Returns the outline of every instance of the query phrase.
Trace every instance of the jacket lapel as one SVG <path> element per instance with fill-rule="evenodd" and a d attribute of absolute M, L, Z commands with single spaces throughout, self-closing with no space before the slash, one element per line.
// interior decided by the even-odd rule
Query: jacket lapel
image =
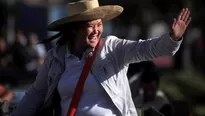
<path fill-rule="evenodd" d="M 51 77 L 48 77 L 48 84 L 49 82 L 48 92 L 45 98 L 44 104 L 43 105 L 41 109 L 42 110 L 48 108 L 53 104 L 54 98 L 54 94 L 56 93 L 56 89 L 61 76 L 65 69 L 65 59 L 66 49 L 66 45 L 63 46 L 57 47 L 53 49 L 52 54 L 55 60 L 51 62 L 50 69 L 51 70 L 53 70 L 55 68 L 60 68 L 60 69 L 59 73 L 58 71 L 50 71 L 53 72 L 52 75 L 48 75 Z M 51 67 L 54 66 L 56 67 Z"/>

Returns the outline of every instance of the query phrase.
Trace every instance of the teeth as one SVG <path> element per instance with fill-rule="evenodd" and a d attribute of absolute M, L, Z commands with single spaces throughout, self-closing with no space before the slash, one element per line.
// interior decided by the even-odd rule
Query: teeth
<path fill-rule="evenodd" d="M 88 38 L 91 39 L 97 38 L 97 36 L 93 35 Z"/>
<path fill-rule="evenodd" d="M 95 39 L 97 37 L 90 37 L 90 39 Z"/>
<path fill-rule="evenodd" d="M 91 42 L 94 42 L 98 39 L 95 37 L 91 38 L 90 39 Z"/>

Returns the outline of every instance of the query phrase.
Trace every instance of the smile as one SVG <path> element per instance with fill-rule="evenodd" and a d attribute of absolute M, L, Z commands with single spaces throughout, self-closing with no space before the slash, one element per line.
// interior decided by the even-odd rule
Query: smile
<path fill-rule="evenodd" d="M 89 38 L 90 42 L 96 42 L 97 38 L 98 37 L 89 37 L 88 40 Z"/>

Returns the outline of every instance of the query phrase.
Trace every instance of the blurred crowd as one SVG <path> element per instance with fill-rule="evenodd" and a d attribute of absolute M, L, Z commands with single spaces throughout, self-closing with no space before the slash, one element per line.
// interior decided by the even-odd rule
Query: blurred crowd
<path fill-rule="evenodd" d="M 45 46 L 41 44 L 37 44 L 38 42 L 38 35 L 37 35 L 34 33 L 29 33 L 31 34 L 27 37 L 25 36 L 23 32 L 19 30 L 16 34 L 16 38 L 14 43 L 10 45 L 7 43 L 6 39 L 2 38 L 0 40 L 0 74 L 1 78 L 0 79 L 1 83 L 9 83 L 12 85 L 17 84 L 19 80 L 31 79 L 35 77 L 37 72 L 37 70 L 40 64 L 42 64 L 46 55 L 46 51 Z"/>
<path fill-rule="evenodd" d="M 169 99 L 169 95 L 168 97 L 165 92 L 160 88 L 160 78 L 162 75 L 156 66 L 152 61 L 147 61 L 143 62 L 134 64 L 131 64 L 128 71 L 129 79 L 132 95 L 133 101 L 134 99 L 135 106 L 138 111 L 138 112 L 142 111 L 144 116 L 192 116 L 192 112 L 190 107 L 186 101 Z M 132 72 L 134 71 L 135 73 Z"/>
<path fill-rule="evenodd" d="M 187 101 L 171 99 L 169 95 L 160 88 L 162 73 L 168 69 L 168 71 L 175 70 L 179 71 L 183 69 L 193 70 L 202 73 L 204 77 L 205 67 L 204 26 L 201 20 L 194 20 L 184 36 L 184 41 L 180 49 L 174 57 L 163 57 L 155 59 L 152 61 L 148 61 L 140 63 L 130 64 L 128 72 L 128 76 L 132 93 L 136 108 L 140 112 L 144 113 L 144 116 L 162 116 L 162 114 L 166 116 L 192 116 L 193 114 L 191 107 Z M 8 38 L 9 37 L 2 33 L 8 33 L 10 26 L 7 24 L 8 31 L 4 28 L 7 21 L 1 21 L 1 25 L 0 48 L 0 108 L 6 109 L 1 112 L 10 112 L 17 105 L 28 88 L 35 79 L 39 67 L 44 61 L 47 50 L 54 46 L 54 44 L 49 47 L 43 44 L 36 44 L 40 41 L 45 38 L 42 33 L 47 33 L 46 30 L 39 34 L 40 27 L 42 22 L 41 18 L 43 12 L 36 10 L 35 18 L 29 17 L 25 19 L 17 20 L 13 38 L 14 42 L 10 42 Z M 133 40 L 137 40 L 140 38 L 149 38 L 158 36 L 169 31 L 169 26 L 172 22 L 175 13 L 179 11 L 182 5 L 178 5 L 173 9 L 169 11 L 155 8 L 151 4 L 146 6 L 143 3 L 139 5 L 129 4 L 122 5 L 125 9 L 124 13 L 115 20 L 104 23 L 104 31 L 103 36 L 112 34 L 122 38 Z M 59 5 L 54 5 L 48 8 L 48 21 L 44 25 L 51 21 L 61 17 L 66 13 L 65 9 Z M 22 5 L 32 12 L 39 8 L 27 5 Z M 25 85 L 27 86 L 17 90 L 15 88 L 20 88 Z M 20 11 L 24 14 L 28 15 L 24 11 Z M 34 29 L 37 31 L 27 31 Z M 13 34 L 11 32 L 7 35 Z M 25 22 L 29 19 L 28 23 Z M 37 21 L 41 22 L 36 24 Z M 134 13 L 131 16 L 130 13 Z M 21 29 L 17 28 L 21 26 Z M 32 7 L 32 9 L 27 8 Z M 4 10 L 0 10 L 0 12 Z"/>

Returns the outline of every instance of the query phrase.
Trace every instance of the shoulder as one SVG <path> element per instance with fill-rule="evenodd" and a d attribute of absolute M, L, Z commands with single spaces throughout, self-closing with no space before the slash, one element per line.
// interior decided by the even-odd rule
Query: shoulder
<path fill-rule="evenodd" d="M 53 48 L 52 48 L 47 51 L 47 53 L 46 57 L 49 58 L 53 57 L 56 51 L 57 47 Z"/>
<path fill-rule="evenodd" d="M 56 47 L 49 49 L 47 53 L 47 57 L 59 57 L 59 55 L 62 57 L 64 57 L 60 55 L 64 55 L 64 54 L 66 51 L 66 46 L 56 46 Z"/>
<path fill-rule="evenodd" d="M 115 41 L 118 40 L 122 40 L 120 39 L 116 36 L 112 35 L 108 35 L 110 36 L 107 36 L 103 39 L 109 42 Z"/>
<path fill-rule="evenodd" d="M 45 61 L 45 63 L 50 64 L 51 62 L 55 57 L 54 57 L 57 51 L 58 47 L 54 47 L 54 48 L 49 49 L 46 54 Z"/>
<path fill-rule="evenodd" d="M 110 36 L 107 36 L 101 40 L 106 44 L 104 45 L 106 45 L 110 47 L 113 47 L 117 45 L 124 40 L 119 38 L 118 37 L 113 35 L 108 35 Z"/>
<path fill-rule="evenodd" d="M 47 56 L 46 58 L 50 60 L 55 59 L 62 62 L 64 61 L 64 58 L 66 54 L 66 46 L 65 45 L 61 46 L 58 46 L 53 48 L 49 50 L 48 49 Z"/>

